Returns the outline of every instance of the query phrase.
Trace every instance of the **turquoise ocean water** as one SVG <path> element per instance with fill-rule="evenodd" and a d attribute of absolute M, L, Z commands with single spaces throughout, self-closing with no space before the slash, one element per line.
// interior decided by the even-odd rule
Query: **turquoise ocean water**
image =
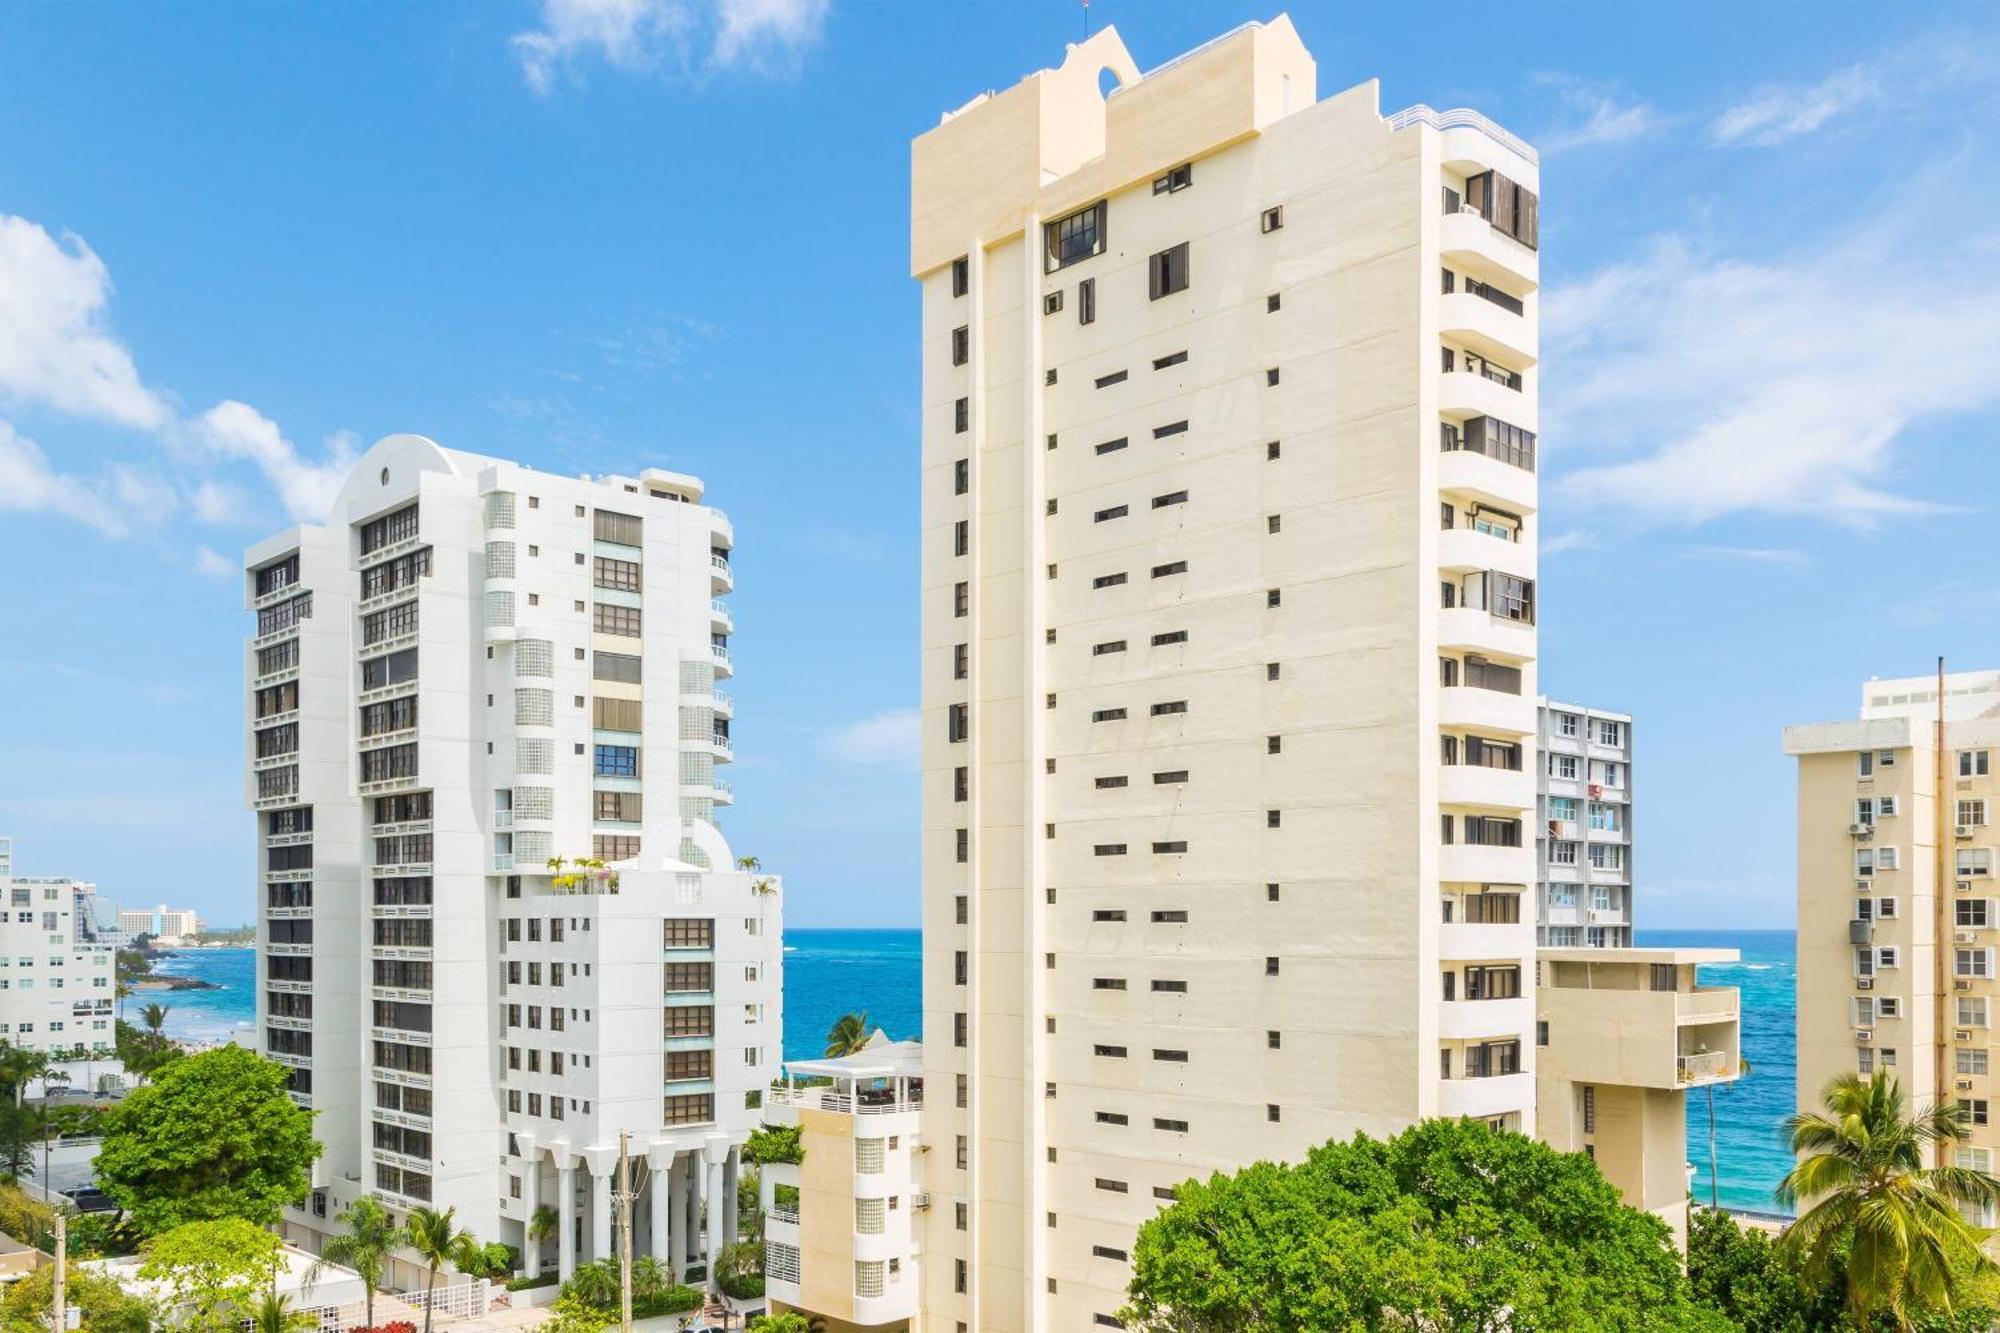
<path fill-rule="evenodd" d="M 1719 1197 L 1724 1206 L 1773 1212 L 1772 1189 L 1789 1165 L 1778 1125 L 1794 1106 L 1794 935 L 1788 931 L 1639 931 L 1636 942 L 1643 946 L 1726 947 L 1741 951 L 1741 963 L 1703 968 L 1703 984 L 1734 985 L 1742 991 L 1743 1051 L 1753 1073 L 1714 1094 Z M 785 937 L 785 1055 L 793 1060 L 821 1055 L 826 1032 L 841 1014 L 861 1009 L 894 1039 L 921 1036 L 921 936 L 917 930 L 792 930 Z M 128 1008 L 154 998 L 169 1005 L 168 1031 L 183 1039 L 226 1040 L 238 1026 L 254 1021 L 254 961 L 251 949 L 194 950 L 161 963 L 160 971 L 190 973 L 218 983 L 222 990 L 133 997 Z M 1695 1197 L 1708 1199 L 1708 1097 L 1699 1091 L 1688 1098 L 1688 1151 L 1695 1168 Z"/>

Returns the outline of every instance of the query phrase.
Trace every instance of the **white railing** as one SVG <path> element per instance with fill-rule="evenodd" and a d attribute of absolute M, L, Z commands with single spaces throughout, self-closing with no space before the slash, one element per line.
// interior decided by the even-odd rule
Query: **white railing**
<path fill-rule="evenodd" d="M 1413 124 L 1425 124 L 1441 131 L 1456 128 L 1468 128 L 1476 130 L 1530 162 L 1539 163 L 1538 151 L 1476 110 L 1468 108 L 1456 108 L 1440 112 L 1424 104 L 1419 103 L 1386 117 L 1386 122 L 1392 131 L 1404 129 Z"/>
<path fill-rule="evenodd" d="M 1685 1083 L 1698 1079 L 1720 1077 L 1728 1072 L 1728 1054 L 1725 1050 L 1680 1055 L 1677 1061 L 1679 1081 Z"/>

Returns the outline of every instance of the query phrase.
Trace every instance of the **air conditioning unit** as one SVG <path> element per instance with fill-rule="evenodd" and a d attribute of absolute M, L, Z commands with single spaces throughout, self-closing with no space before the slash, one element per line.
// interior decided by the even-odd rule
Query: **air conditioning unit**
<path fill-rule="evenodd" d="M 1970 892 L 1973 886 L 1969 880 L 1957 880 L 1955 886 L 1958 892 Z"/>
<path fill-rule="evenodd" d="M 1969 944 L 1975 942 L 1976 937 L 1973 931 L 1967 930 L 1962 930 L 1954 932 L 1954 942 L 1962 944 Z"/>
<path fill-rule="evenodd" d="M 1872 832 L 1872 826 L 1866 823 L 1856 822 L 1849 825 L 1848 832 L 1855 836 L 1865 836 Z"/>
<path fill-rule="evenodd" d="M 912 1194 L 911 1200 L 913 1209 L 928 1209 L 930 1205 L 930 1194 L 926 1191 L 917 1191 Z"/>
<path fill-rule="evenodd" d="M 1973 1038 L 1970 1030 L 1959 1029 L 1954 1031 L 1954 1039 L 1961 1042 L 1968 1042 Z"/>
<path fill-rule="evenodd" d="M 1872 978 L 1863 977 L 1856 980 L 1855 984 L 1857 989 L 1862 990 L 1868 990 L 1872 989 L 1873 982 Z"/>
<path fill-rule="evenodd" d="M 1854 1037 L 1857 1042 L 1867 1043 L 1872 1040 L 1872 1031 L 1868 1029 L 1856 1029 L 1854 1033 Z"/>
<path fill-rule="evenodd" d="M 1973 987 L 1971 980 L 1962 978 L 1955 981 L 1955 988 L 1959 990 L 1969 990 Z"/>
<path fill-rule="evenodd" d="M 1973 1086 L 1973 1081 L 1970 1079 L 1957 1079 L 1954 1086 L 1959 1090 L 1970 1090 Z"/>
<path fill-rule="evenodd" d="M 1969 825 L 1957 825 L 1955 828 L 1955 834 L 1957 838 L 1964 839 L 1968 839 L 1972 837 L 1974 832 L 1974 827 Z"/>

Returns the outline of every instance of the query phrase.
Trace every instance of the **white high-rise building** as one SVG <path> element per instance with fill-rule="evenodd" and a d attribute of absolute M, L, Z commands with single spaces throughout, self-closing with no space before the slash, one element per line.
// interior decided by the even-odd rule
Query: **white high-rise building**
<path fill-rule="evenodd" d="M 1538 700 L 1539 742 L 1543 760 L 1537 774 L 1537 943 L 1550 948 L 1620 948 L 1633 944 L 1632 715 L 1543 699 Z"/>
<path fill-rule="evenodd" d="M 682 1270 L 734 1234 L 736 1154 L 781 1057 L 781 911 L 777 880 L 739 866 L 714 820 L 731 793 L 716 772 L 731 757 L 728 647 L 731 527 L 692 477 L 652 470 L 631 477 L 563 478 L 398 434 L 376 444 L 354 467 L 325 524 L 290 528 L 246 553 L 246 590 L 257 624 L 246 654 L 248 795 L 259 825 L 260 1046 L 294 1069 L 294 1097 L 315 1110 L 324 1150 L 309 1199 L 286 1217 L 287 1236 L 315 1248 L 353 1197 L 370 1192 L 399 1212 L 417 1204 L 451 1208 L 478 1237 L 520 1246 L 530 1270 L 610 1255 L 612 1173 L 622 1133 L 648 1168 L 634 1212 L 637 1247 Z M 554 1220 L 552 1245 L 527 1238 L 540 1210 Z"/>
<path fill-rule="evenodd" d="M 1116 1322 L 1136 1228 L 1184 1179 L 1443 1114 L 1535 1130 L 1534 850 L 1538 163 L 1533 149 L 1472 111 L 1381 113 L 1372 81 L 1321 100 L 1313 60 L 1285 18 L 1247 25 L 1143 75 L 1111 29 L 1070 48 L 1062 64 L 951 111 L 912 145 L 912 271 L 922 285 L 925 1102 L 924 1327 L 945 1330 L 1082 1329 Z"/>
<path fill-rule="evenodd" d="M 95 910 L 96 885 L 66 877 L 28 877 L 14 874 L 12 838 L 0 837 L 0 936 L 0 1043 L 47 1052 L 69 1052 L 83 1047 L 95 1056 L 109 1055 L 115 1043 L 115 944 L 98 931 Z"/>

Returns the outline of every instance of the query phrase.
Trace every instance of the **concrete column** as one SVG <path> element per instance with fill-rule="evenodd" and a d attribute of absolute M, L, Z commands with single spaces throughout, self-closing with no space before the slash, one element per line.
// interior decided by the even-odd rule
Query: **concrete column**
<path fill-rule="evenodd" d="M 592 1215 L 591 1248 L 594 1259 L 612 1258 L 614 1250 L 610 1212 L 611 1175 L 592 1171 L 590 1181 Z"/>
<path fill-rule="evenodd" d="M 531 1154 L 526 1163 L 524 1186 L 524 1203 L 526 1222 L 524 1227 L 523 1264 L 525 1271 L 532 1275 L 540 1272 L 541 1243 L 529 1237 L 526 1232 L 532 1229 L 534 1216 L 540 1205 L 540 1158 Z"/>
<path fill-rule="evenodd" d="M 671 1250 L 668 1238 L 669 1232 L 668 1170 L 654 1165 L 649 1172 L 650 1238 L 652 1256 L 663 1265 L 670 1263 Z"/>
<path fill-rule="evenodd" d="M 687 1172 L 683 1156 L 676 1154 L 668 1169 L 669 1215 L 669 1248 L 676 1284 L 684 1281 L 687 1264 L 688 1238 L 690 1234 Z"/>
<path fill-rule="evenodd" d="M 707 1246 L 705 1258 L 708 1268 L 708 1285 L 712 1290 L 716 1284 L 715 1266 L 724 1242 L 723 1225 L 726 1203 L 723 1197 L 723 1161 L 712 1160 L 707 1163 L 707 1186 L 709 1197 L 707 1212 Z"/>
<path fill-rule="evenodd" d="M 689 1201 L 688 1212 L 687 1251 L 690 1261 L 699 1255 L 702 1232 L 704 1193 L 706 1181 L 699 1150 L 689 1155 L 687 1171 Z"/>
<path fill-rule="evenodd" d="M 574 1164 L 561 1161 L 558 1166 L 558 1272 L 560 1281 L 567 1282 L 573 1275 L 575 1267 L 575 1215 Z"/>
<path fill-rule="evenodd" d="M 739 1201 L 738 1194 L 739 1172 L 739 1161 L 737 1149 L 732 1146 L 723 1164 L 723 1184 L 725 1204 L 723 1232 L 725 1243 L 733 1243 L 739 1235 Z"/>

